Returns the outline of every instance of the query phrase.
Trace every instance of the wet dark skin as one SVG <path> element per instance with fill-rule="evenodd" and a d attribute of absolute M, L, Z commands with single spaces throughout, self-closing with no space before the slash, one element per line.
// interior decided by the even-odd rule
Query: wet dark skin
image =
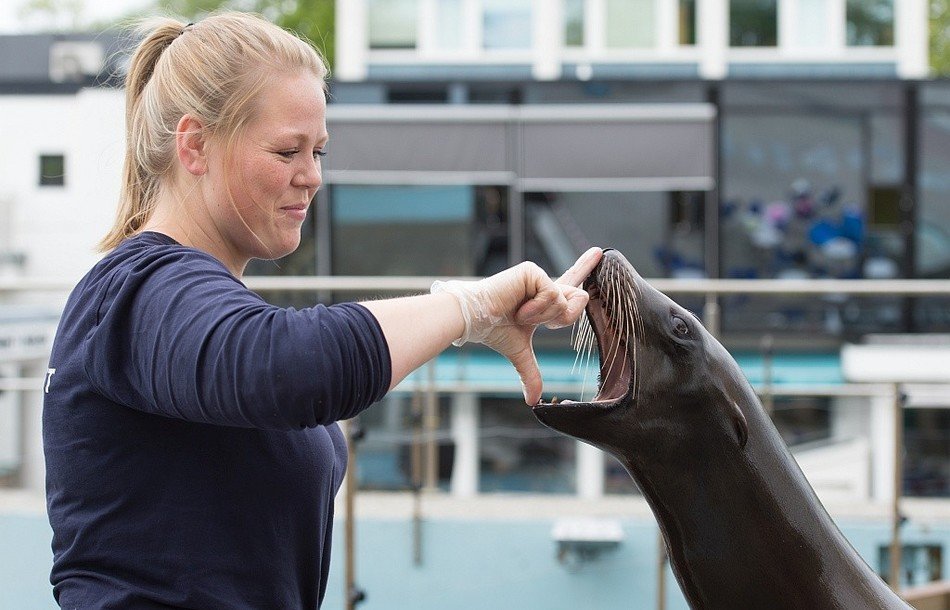
<path fill-rule="evenodd" d="M 687 601 L 694 609 L 910 609 L 869 567 L 839 531 L 813 491 L 733 358 L 693 315 L 647 284 L 619 252 L 606 249 L 602 260 L 583 286 L 592 296 L 586 310 L 596 335 L 601 359 L 601 389 L 592 402 L 541 403 L 532 408 L 535 415 L 546 426 L 600 448 L 616 457 L 640 487 L 660 525 L 674 572 Z M 635 308 L 638 312 L 633 333 L 624 333 L 620 320 Z M 635 335 L 617 345 L 617 334 Z"/>

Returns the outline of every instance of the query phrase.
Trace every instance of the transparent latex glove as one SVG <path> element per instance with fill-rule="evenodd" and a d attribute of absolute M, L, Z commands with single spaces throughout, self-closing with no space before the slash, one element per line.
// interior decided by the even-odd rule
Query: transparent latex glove
<path fill-rule="evenodd" d="M 549 328 L 558 328 L 570 325 L 580 316 L 588 301 L 588 294 L 579 287 L 603 256 L 601 248 L 592 248 L 586 252 L 556 282 L 534 263 L 526 262 L 484 279 L 475 281 L 436 281 L 431 288 L 431 293 L 446 292 L 452 294 L 459 302 L 465 323 L 464 334 L 452 344 L 460 346 L 467 342 L 481 343 L 500 353 L 512 362 L 521 379 L 526 403 L 532 405 L 537 404 L 541 397 L 542 385 L 541 375 L 533 349 L 532 338 L 537 327 L 542 324 Z"/>

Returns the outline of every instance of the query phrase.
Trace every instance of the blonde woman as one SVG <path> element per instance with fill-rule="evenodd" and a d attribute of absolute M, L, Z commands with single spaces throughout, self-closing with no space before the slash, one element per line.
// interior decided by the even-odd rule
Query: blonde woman
<path fill-rule="evenodd" d="M 578 286 L 600 259 L 600 249 L 591 249 L 556 283 L 534 265 L 522 264 L 478 282 L 439 282 L 428 295 L 298 310 L 273 307 L 245 288 L 240 278 L 250 258 L 280 258 L 298 247 L 302 223 L 321 180 L 320 160 L 327 142 L 324 63 L 311 46 L 261 18 L 241 13 L 220 13 L 192 25 L 168 19 L 150 23 L 134 55 L 127 78 L 127 146 L 122 197 L 116 223 L 101 245 L 106 255 L 76 286 L 63 313 L 49 365 L 53 370 L 45 395 L 44 436 L 54 557 L 51 579 L 58 604 L 65 608 L 318 608 L 326 590 L 334 500 L 346 467 L 345 441 L 336 423 L 369 407 L 413 370 L 453 343 L 482 342 L 509 358 L 522 378 L 526 403 L 538 402 L 542 384 L 530 342 L 536 325 L 563 326 L 576 320 L 588 300 Z"/>

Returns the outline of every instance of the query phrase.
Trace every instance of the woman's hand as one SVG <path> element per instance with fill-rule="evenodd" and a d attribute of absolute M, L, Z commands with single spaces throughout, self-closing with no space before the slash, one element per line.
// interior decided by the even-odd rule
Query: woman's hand
<path fill-rule="evenodd" d="M 460 345 L 466 342 L 482 343 L 503 355 L 512 362 L 521 377 L 526 404 L 537 404 L 541 397 L 542 381 L 532 344 L 532 337 L 537 327 L 542 324 L 549 328 L 558 328 L 570 325 L 580 316 L 588 301 L 588 294 L 579 287 L 603 256 L 601 248 L 592 248 L 585 253 L 555 282 L 537 264 L 525 262 L 487 278 L 474 282 L 451 281 L 434 283 L 432 292 L 449 292 L 458 298 L 465 321 L 465 333 L 453 343 Z"/>

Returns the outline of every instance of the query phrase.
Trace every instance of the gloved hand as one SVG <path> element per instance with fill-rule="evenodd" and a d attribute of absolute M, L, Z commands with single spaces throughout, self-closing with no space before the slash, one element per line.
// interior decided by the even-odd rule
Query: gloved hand
<path fill-rule="evenodd" d="M 458 299 L 465 322 L 465 332 L 452 344 L 460 346 L 467 342 L 481 343 L 500 353 L 512 362 L 521 377 L 526 404 L 535 405 L 541 398 L 542 382 L 531 339 L 537 327 L 542 324 L 549 328 L 558 328 L 572 324 L 581 314 L 588 301 L 588 294 L 579 287 L 600 260 L 603 251 L 599 248 L 591 248 L 577 260 L 573 266 L 555 282 L 537 264 L 525 262 L 487 278 L 476 281 L 438 281 L 433 284 L 431 293 L 448 292 Z"/>

